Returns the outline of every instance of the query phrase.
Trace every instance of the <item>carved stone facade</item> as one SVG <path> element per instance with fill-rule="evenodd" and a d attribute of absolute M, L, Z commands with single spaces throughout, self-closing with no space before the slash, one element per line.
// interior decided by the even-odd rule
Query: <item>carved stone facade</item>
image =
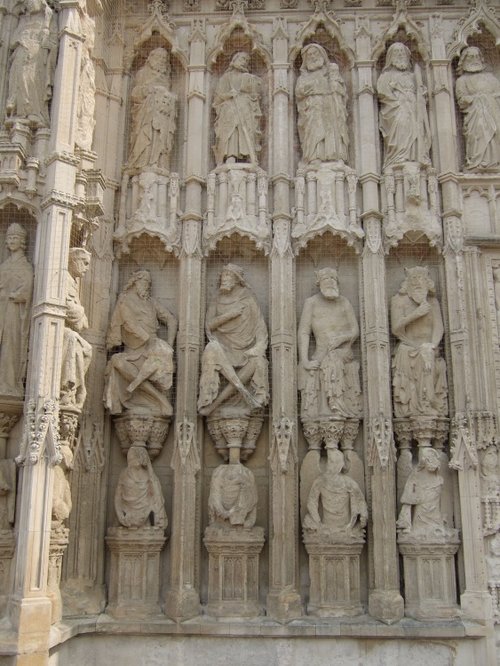
<path fill-rule="evenodd" d="M 0 662 L 28 666 L 122 662 L 124 666 L 143 663 L 331 664 L 417 663 L 497 666 L 500 632 L 500 16 L 493 0 L 422 0 L 141 0 L 137 2 L 24 0 L 2 4 L 0 28 L 0 358 Z"/>

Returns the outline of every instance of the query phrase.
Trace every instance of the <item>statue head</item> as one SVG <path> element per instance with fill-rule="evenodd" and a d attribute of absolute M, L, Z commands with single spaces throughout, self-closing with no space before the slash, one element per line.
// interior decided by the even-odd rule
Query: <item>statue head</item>
<path fill-rule="evenodd" d="M 388 69 L 397 69 L 401 71 L 409 70 L 411 65 L 411 53 L 408 47 L 404 44 L 400 42 L 395 42 L 387 49 L 384 71 Z"/>
<path fill-rule="evenodd" d="M 237 285 L 246 286 L 246 282 L 244 278 L 244 273 L 242 268 L 234 264 L 226 264 L 223 268 L 220 275 L 220 281 L 219 285 L 221 291 L 228 292 L 232 290 Z"/>
<path fill-rule="evenodd" d="M 11 223 L 7 229 L 6 234 L 5 241 L 7 246 L 10 251 L 20 248 L 24 251 L 26 248 L 27 232 L 20 224 L 16 223 Z"/>
<path fill-rule="evenodd" d="M 78 278 L 84 276 L 90 266 L 91 254 L 84 248 L 78 247 L 74 247 L 69 249 L 68 271 L 73 278 Z"/>
<path fill-rule="evenodd" d="M 457 67 L 458 74 L 462 74 L 465 72 L 479 72 L 484 70 L 485 66 L 480 48 L 474 46 L 470 46 L 462 50 Z"/>
<path fill-rule="evenodd" d="M 420 304 L 425 300 L 428 295 L 435 296 L 435 286 L 433 281 L 431 278 L 427 267 L 415 267 L 411 268 L 405 268 L 405 273 L 406 277 L 402 284 L 400 292 L 408 294 L 415 302 Z"/>
<path fill-rule="evenodd" d="M 135 287 L 135 289 L 141 298 L 149 298 L 151 294 L 151 287 L 152 281 L 150 272 L 144 269 L 140 269 L 133 272 L 123 290 L 128 291 Z"/>
<path fill-rule="evenodd" d="M 482 458 L 481 465 L 481 471 L 484 476 L 487 476 L 495 474 L 496 475 L 498 471 L 498 452 L 495 446 L 490 446 L 485 452 Z"/>
<path fill-rule="evenodd" d="M 330 267 L 326 267 L 316 271 L 316 285 L 318 285 L 323 296 L 328 299 L 336 299 L 339 295 L 338 275 L 336 270 Z"/>
<path fill-rule="evenodd" d="M 129 467 L 132 467 L 149 469 L 150 464 L 150 460 L 149 455 L 145 447 L 141 446 L 131 446 L 127 453 L 127 463 Z"/>
<path fill-rule="evenodd" d="M 344 454 L 340 450 L 336 449 L 327 449 L 327 473 L 332 474 L 340 474 L 345 467 L 345 461 Z"/>
<path fill-rule="evenodd" d="M 231 59 L 229 67 L 243 72 L 247 72 L 249 67 L 250 61 L 250 56 L 247 52 L 239 51 L 234 54 Z"/>
<path fill-rule="evenodd" d="M 317 44 L 309 44 L 301 49 L 302 62 L 301 71 L 314 71 L 322 68 L 330 64 L 326 50 L 321 46 Z"/>
<path fill-rule="evenodd" d="M 425 447 L 422 451 L 420 455 L 420 460 L 417 466 L 418 470 L 426 469 L 431 472 L 436 472 L 439 470 L 441 462 L 438 452 L 436 450 L 429 447 Z"/>
<path fill-rule="evenodd" d="M 159 47 L 152 50 L 149 54 L 147 60 L 147 65 L 156 71 L 160 72 L 168 77 L 170 74 L 170 62 L 168 54 L 165 48 Z"/>

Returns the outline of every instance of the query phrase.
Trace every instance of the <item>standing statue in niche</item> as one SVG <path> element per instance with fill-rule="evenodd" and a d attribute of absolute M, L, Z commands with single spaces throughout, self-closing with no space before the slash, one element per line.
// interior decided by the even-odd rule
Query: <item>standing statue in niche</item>
<path fill-rule="evenodd" d="M 303 420 L 346 419 L 359 419 L 361 415 L 361 393 L 359 379 L 359 363 L 353 359 L 352 345 L 359 335 L 359 327 L 351 304 L 346 298 L 340 295 L 336 269 L 324 268 L 316 273 L 319 293 L 307 299 L 304 305 L 298 331 L 299 361 L 299 388 L 301 392 L 301 416 Z M 315 348 L 310 359 L 309 352 L 311 337 L 314 337 Z"/>
<path fill-rule="evenodd" d="M 160 306 L 151 296 L 151 274 L 146 270 L 137 270 L 131 277 L 119 297 L 112 316 L 107 338 L 108 350 L 123 345 L 125 351 L 111 355 L 106 371 L 105 403 L 111 414 L 121 414 L 125 409 L 139 413 L 163 416 L 171 416 L 173 412 L 169 397 L 174 372 L 173 347 L 177 330 L 177 320 L 169 310 Z M 161 321 L 167 326 L 167 342 L 156 335 Z"/>
<path fill-rule="evenodd" d="M 481 52 L 477 47 L 467 47 L 462 51 L 457 70 L 460 75 L 456 83 L 456 95 L 458 104 L 464 116 L 463 126 L 465 139 L 466 157 L 466 168 L 471 169 L 500 169 L 500 82 L 492 73 L 486 72 Z"/>
<path fill-rule="evenodd" d="M 259 77 L 248 72 L 251 57 L 245 52 L 237 52 L 232 58 L 227 70 L 221 77 L 216 87 L 213 104 L 216 113 L 215 130 L 216 141 L 214 151 L 217 166 L 227 162 L 249 162 L 257 165 L 259 152 L 261 148 L 260 141 L 261 134 L 260 125 L 262 113 L 260 108 L 261 90 L 261 81 Z"/>
<path fill-rule="evenodd" d="M 62 406 L 73 407 L 79 410 L 83 408 L 87 393 L 85 382 L 85 378 L 92 356 L 92 347 L 80 334 L 88 328 L 88 321 L 79 296 L 79 279 L 83 277 L 89 268 L 91 255 L 85 248 L 75 247 L 69 250 L 68 274 L 66 284 L 66 313 L 63 344 L 63 358 L 61 370 L 61 383 L 60 398 Z"/>
<path fill-rule="evenodd" d="M 150 526 L 166 528 L 168 524 L 160 482 L 154 471 L 147 451 L 144 447 L 131 446 L 127 454 L 127 466 L 120 474 L 115 494 L 115 508 L 118 520 L 122 526 L 130 528 L 138 528 Z"/>
<path fill-rule="evenodd" d="M 198 408 L 201 414 L 207 415 L 224 408 L 243 414 L 266 405 L 269 397 L 268 376 L 268 364 L 266 356 L 268 337 L 266 325 L 256 299 L 245 281 L 242 269 L 237 265 L 229 264 L 223 268 L 220 278 L 219 292 L 215 300 L 209 306 L 206 317 L 206 330 L 209 341 L 203 353 Z M 226 382 L 221 388 L 221 375 L 225 378 Z"/>
<path fill-rule="evenodd" d="M 347 162 L 348 139 L 346 97 L 346 89 L 337 64 L 329 62 L 327 53 L 321 45 L 310 44 L 302 49 L 302 61 L 301 72 L 296 85 L 296 92 L 298 115 L 298 130 L 302 148 L 303 162 L 309 163 L 342 160 Z"/>
<path fill-rule="evenodd" d="M 162 47 L 152 50 L 143 66 L 137 73 L 131 93 L 132 109 L 132 127 L 128 167 L 140 169 L 147 167 L 156 167 L 168 170 L 173 144 L 173 139 L 176 128 L 177 104 L 177 97 L 170 89 L 170 61 L 167 51 Z"/>
<path fill-rule="evenodd" d="M 482 492 L 482 496 L 492 496 L 500 494 L 500 481 L 499 454 L 496 446 L 492 445 L 482 453 L 480 469 L 481 471 L 480 476 Z"/>
<path fill-rule="evenodd" d="M 57 50 L 57 39 L 53 22 L 53 12 L 45 0 L 24 0 L 18 23 L 11 41 L 12 53 L 10 59 L 6 115 L 36 127 L 45 127 L 49 125 L 48 103 L 51 96 L 53 75 Z"/>
<path fill-rule="evenodd" d="M 404 44 L 396 42 L 387 49 L 385 67 L 377 82 L 377 91 L 380 104 L 380 130 L 383 136 L 385 149 L 384 168 L 408 161 L 418 162 L 422 164 L 430 164 L 429 151 L 431 143 L 429 124 L 426 105 L 426 90 L 422 82 L 420 69 L 417 64 L 414 71 L 411 70 L 411 52 Z"/>
<path fill-rule="evenodd" d="M 391 331 L 399 341 L 393 356 L 393 386 L 394 412 L 396 417 L 438 416 L 443 417 L 447 415 L 447 392 L 446 367 L 444 359 L 440 356 L 439 347 L 444 331 L 441 309 L 435 295 L 435 286 L 426 267 L 416 267 L 405 270 L 406 276 L 398 293 L 391 299 Z"/>
<path fill-rule="evenodd" d="M 10 255 L 0 266 L 0 394 L 21 397 L 25 394 L 23 383 L 26 371 L 30 317 L 30 311 L 33 283 L 33 270 L 25 255 L 27 233 L 21 225 L 14 223 L 7 228 L 5 243 Z"/>
<path fill-rule="evenodd" d="M 420 460 L 416 468 L 410 475 L 405 485 L 401 498 L 401 509 L 397 523 L 398 529 L 404 534 L 415 536 L 422 540 L 431 540 L 437 536 L 454 536 L 457 530 L 447 527 L 445 518 L 442 513 L 441 506 L 441 497 L 443 489 L 443 479 L 439 472 L 441 462 L 439 453 L 431 448 L 423 448 L 420 454 Z"/>
<path fill-rule="evenodd" d="M 95 21 L 87 12 L 85 3 L 85 10 L 81 18 L 81 32 L 84 39 L 82 44 L 79 93 L 77 114 L 76 145 L 82 149 L 88 151 L 92 149 L 93 134 L 95 125 L 95 95 L 96 91 L 95 74 L 95 69 L 92 57 L 92 53 L 95 41 Z M 97 0 L 99 9 L 101 3 Z"/>
<path fill-rule="evenodd" d="M 368 513 L 366 501 L 358 484 L 344 472 L 345 462 L 343 452 L 333 449 L 327 452 L 326 468 L 313 482 L 307 501 L 307 512 L 304 518 L 303 525 L 305 530 L 320 531 L 332 536 L 352 538 L 363 538 L 364 534 L 363 530 L 367 523 Z"/>

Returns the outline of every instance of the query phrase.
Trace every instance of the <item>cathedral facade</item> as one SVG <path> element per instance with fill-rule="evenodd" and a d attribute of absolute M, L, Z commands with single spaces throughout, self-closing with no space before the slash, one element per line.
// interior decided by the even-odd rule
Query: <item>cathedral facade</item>
<path fill-rule="evenodd" d="M 0 10 L 0 345 L 0 665 L 143 664 L 239 663 L 249 666 L 416 663 L 497 666 L 500 650 L 500 8 L 490 0 L 5 0 Z"/>

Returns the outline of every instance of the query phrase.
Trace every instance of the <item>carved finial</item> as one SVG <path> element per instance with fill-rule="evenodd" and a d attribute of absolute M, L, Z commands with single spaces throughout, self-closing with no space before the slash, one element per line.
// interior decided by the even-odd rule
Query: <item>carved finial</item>
<path fill-rule="evenodd" d="M 165 20 L 168 20 L 168 14 L 169 4 L 168 0 L 151 0 L 149 7 L 149 11 L 151 15 L 160 17 Z"/>

